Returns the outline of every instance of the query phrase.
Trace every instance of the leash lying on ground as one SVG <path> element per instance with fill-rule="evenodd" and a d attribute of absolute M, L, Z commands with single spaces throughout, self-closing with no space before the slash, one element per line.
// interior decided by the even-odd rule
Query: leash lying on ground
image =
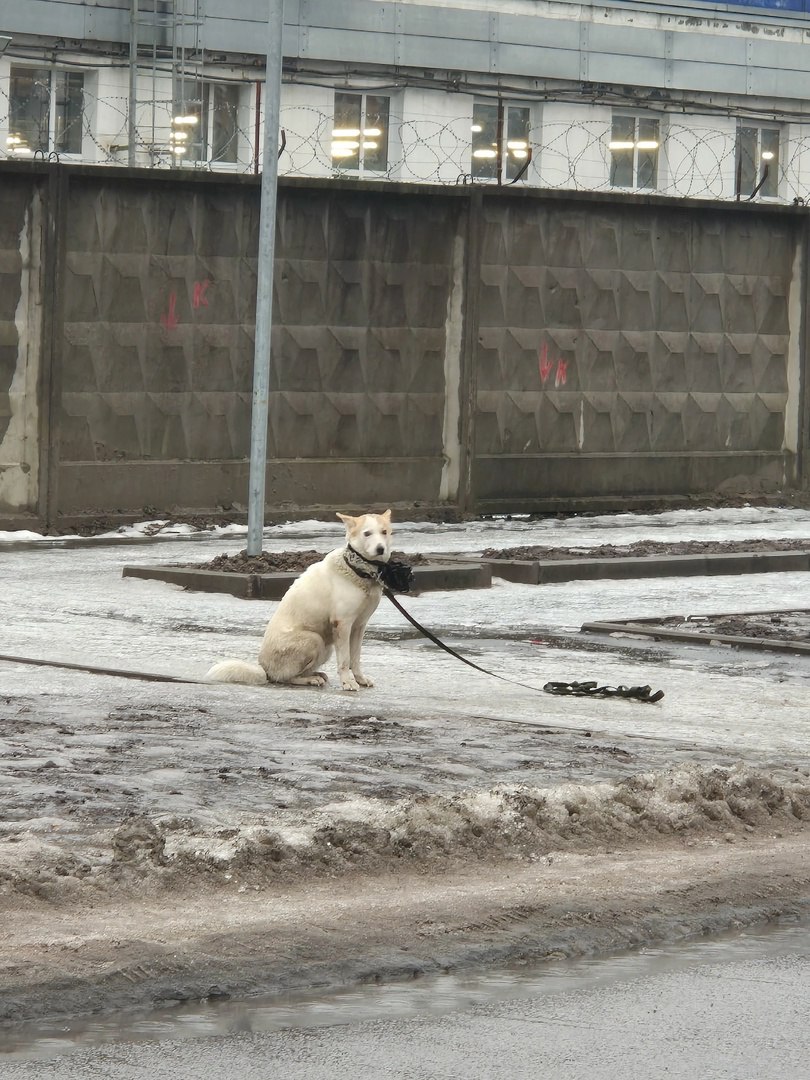
<path fill-rule="evenodd" d="M 542 687 L 543 692 L 561 695 L 585 696 L 621 697 L 647 703 L 656 703 L 664 697 L 664 692 L 660 690 L 653 692 L 650 686 L 625 687 L 599 686 L 595 681 L 586 682 L 548 682 Z M 478 671 L 513 685 L 539 692 L 542 688 L 500 675 L 487 669 L 463 656 L 418 622 L 399 602 L 386 581 L 387 574 L 381 573 L 380 578 L 383 588 L 384 594 L 405 619 L 430 641 L 455 658 Z M 398 563 L 395 568 L 396 580 L 400 586 L 404 583 L 408 586 L 398 591 L 408 592 L 411 583 L 401 569 L 405 564 Z"/>
<path fill-rule="evenodd" d="M 565 696 L 587 696 L 620 697 L 632 699 L 647 703 L 654 703 L 664 698 L 664 692 L 660 690 L 653 692 L 649 685 L 628 687 L 623 685 L 615 686 L 599 686 L 596 681 L 576 682 L 569 682 L 553 681 L 545 684 L 543 690 L 549 693 Z"/>
<path fill-rule="evenodd" d="M 0 654 L 0 661 L 43 667 L 48 667 L 135 680 L 153 682 L 190 684 L 195 685 L 205 685 L 201 680 L 195 680 L 174 676 L 139 672 L 123 669 L 119 669 L 84 665 L 73 663 Z"/>

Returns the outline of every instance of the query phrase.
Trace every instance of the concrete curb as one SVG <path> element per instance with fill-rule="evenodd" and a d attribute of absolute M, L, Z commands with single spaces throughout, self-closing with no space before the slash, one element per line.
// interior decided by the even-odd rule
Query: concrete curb
<path fill-rule="evenodd" d="M 206 570 L 201 568 L 164 565 L 148 566 L 125 565 L 122 571 L 123 577 L 157 580 L 179 585 L 189 590 L 224 593 L 245 599 L 280 600 L 301 572 L 282 572 L 263 574 L 253 574 Z M 446 561 L 413 567 L 416 592 L 486 588 L 491 587 L 492 573 L 488 565 L 480 562 Z"/>
<path fill-rule="evenodd" d="M 645 637 L 655 641 L 668 641 L 677 643 L 716 646 L 729 646 L 766 651 L 810 654 L 810 643 L 797 640 L 788 640 L 715 633 L 697 630 L 691 631 L 663 626 L 655 617 L 607 622 L 587 622 L 581 625 L 581 632 L 613 636 Z M 767 614 L 771 612 L 736 612 L 735 616 Z M 668 620 L 678 616 L 666 616 Z M 681 621 L 688 621 L 682 616 Z"/>
<path fill-rule="evenodd" d="M 514 582 L 530 584 L 560 583 L 575 580 L 618 579 L 681 576 L 705 576 L 810 570 L 810 549 L 781 552 L 740 552 L 725 554 L 681 555 L 625 557 L 592 560 L 587 558 L 558 560 L 507 560 L 485 559 L 481 560 L 491 568 L 493 576 Z"/>

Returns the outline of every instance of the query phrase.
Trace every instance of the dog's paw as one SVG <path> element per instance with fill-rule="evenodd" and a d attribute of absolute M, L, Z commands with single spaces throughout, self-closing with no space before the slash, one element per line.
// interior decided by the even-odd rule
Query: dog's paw
<path fill-rule="evenodd" d="M 350 674 L 341 677 L 341 683 L 343 691 L 358 691 L 360 687 L 356 679 Z"/>
<path fill-rule="evenodd" d="M 368 676 L 363 674 L 355 673 L 356 680 L 360 687 L 370 688 L 374 686 L 374 680 Z"/>
<path fill-rule="evenodd" d="M 327 681 L 327 676 L 323 673 L 317 672 L 311 674 L 297 677 L 290 680 L 288 685 L 323 687 Z"/>

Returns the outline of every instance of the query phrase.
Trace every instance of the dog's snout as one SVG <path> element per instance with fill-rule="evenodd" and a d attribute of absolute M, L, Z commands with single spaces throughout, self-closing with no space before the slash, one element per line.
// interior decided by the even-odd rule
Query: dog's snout
<path fill-rule="evenodd" d="M 378 544 L 376 548 L 376 555 L 380 555 L 384 554 L 385 550 L 385 548 L 383 544 Z"/>

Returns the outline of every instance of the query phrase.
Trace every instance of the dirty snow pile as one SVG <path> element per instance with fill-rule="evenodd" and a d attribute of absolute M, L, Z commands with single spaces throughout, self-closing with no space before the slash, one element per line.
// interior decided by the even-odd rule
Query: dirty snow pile
<path fill-rule="evenodd" d="M 68 852 L 26 831 L 24 822 L 5 830 L 0 846 L 0 894 L 68 901 L 88 888 L 113 892 L 136 875 L 141 885 L 179 888 L 205 877 L 212 883 L 259 887 L 277 880 L 353 871 L 377 871 L 417 863 L 421 867 L 469 858 L 540 860 L 554 852 L 589 852 L 641 846 L 665 839 L 733 839 L 761 830 L 783 832 L 800 826 L 810 814 L 810 774 L 798 772 L 776 779 L 774 774 L 745 766 L 712 768 L 690 765 L 598 784 L 566 784 L 546 789 L 510 785 L 468 794 L 410 796 L 390 804 L 372 799 L 354 799 L 305 814 L 284 810 L 222 829 L 189 817 L 133 817 L 114 830 L 96 834 L 90 846 Z"/>

